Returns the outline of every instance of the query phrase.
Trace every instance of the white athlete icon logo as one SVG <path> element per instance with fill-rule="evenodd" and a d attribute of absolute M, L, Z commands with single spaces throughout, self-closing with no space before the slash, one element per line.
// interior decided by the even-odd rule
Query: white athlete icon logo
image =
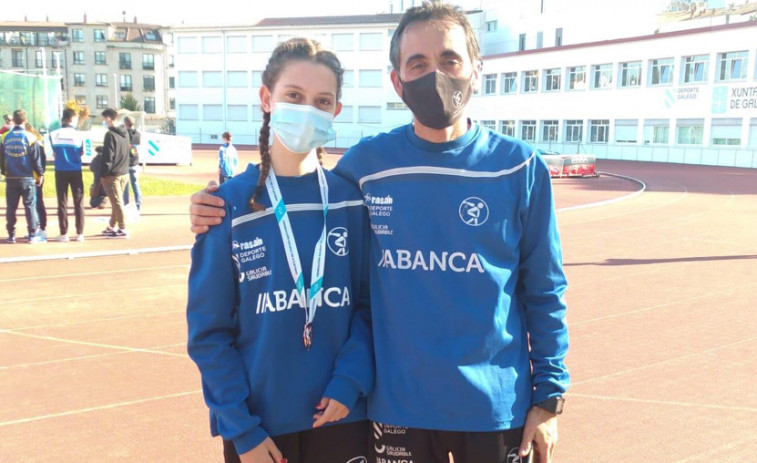
<path fill-rule="evenodd" d="M 346 256 L 349 252 L 347 240 L 348 232 L 346 228 L 342 227 L 337 227 L 329 231 L 327 241 L 329 249 L 337 256 Z"/>
<path fill-rule="evenodd" d="M 479 226 L 483 224 L 488 220 L 489 210 L 487 204 L 482 199 L 475 197 L 464 199 L 459 208 L 459 214 L 462 221 L 466 224 L 472 226 Z"/>
<path fill-rule="evenodd" d="M 362 456 L 357 456 L 359 457 L 355 457 L 346 462 L 347 463 L 368 463 L 368 461 L 366 457 Z"/>
<path fill-rule="evenodd" d="M 519 448 L 514 448 L 509 451 L 507 456 L 506 463 L 524 463 L 520 456 L 519 452 Z"/>
<path fill-rule="evenodd" d="M 375 451 L 380 454 L 385 452 L 386 448 L 384 445 L 379 445 L 378 443 L 383 435 L 383 429 L 381 423 L 373 422 L 374 433 L 373 434 L 376 442 L 374 445 Z"/>
<path fill-rule="evenodd" d="M 241 265 L 239 260 L 237 256 L 236 255 L 232 255 L 232 259 L 236 266 L 239 273 L 239 283 L 244 282 L 245 278 L 245 274 L 241 269 Z"/>

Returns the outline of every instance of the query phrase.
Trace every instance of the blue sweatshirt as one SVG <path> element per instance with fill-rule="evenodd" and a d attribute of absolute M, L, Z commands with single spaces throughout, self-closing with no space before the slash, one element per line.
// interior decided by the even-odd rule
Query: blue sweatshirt
<path fill-rule="evenodd" d="M 33 178 L 35 173 L 38 176 L 43 176 L 45 168 L 42 159 L 43 153 L 35 135 L 26 131 L 22 126 L 15 126 L 13 129 L 3 134 L 0 140 L 0 170 L 4 176 L 9 179 L 24 179 Z"/>
<path fill-rule="evenodd" d="M 238 156 L 236 148 L 229 143 L 224 143 L 219 150 L 219 167 L 221 174 L 226 177 L 230 177 L 235 174 L 238 163 Z"/>
<path fill-rule="evenodd" d="M 197 237 L 192 253 L 187 312 L 189 333 L 187 350 L 201 372 L 204 396 L 211 413 L 211 433 L 234 441 L 237 452 L 241 454 L 255 447 L 267 437 L 311 429 L 316 405 L 323 396 L 336 399 L 350 409 L 350 415 L 338 423 L 366 419 L 366 397 L 372 388 L 374 379 L 372 340 L 368 302 L 367 269 L 363 251 L 367 246 L 367 220 L 359 191 L 344 179 L 326 171 L 329 186 L 328 235 L 322 298 L 313 323 L 313 343 L 310 350 L 305 349 L 302 336 L 305 317 L 286 258 L 282 238 L 265 189 L 257 201 L 268 206 L 265 211 L 253 213 L 248 204 L 257 184 L 258 167 L 250 165 L 244 173 L 221 185 L 217 195 L 225 200 L 226 215 L 220 225 Z M 314 248 L 323 228 L 323 215 L 316 172 L 299 177 L 277 177 L 287 208 L 308 288 Z"/>
<path fill-rule="evenodd" d="M 370 265 L 371 304 L 376 364 L 376 384 L 369 401 L 368 418 L 387 424 L 427 429 L 480 432 L 522 427 L 531 405 L 565 392 L 570 378 L 563 362 L 568 346 L 564 294 L 566 286 L 549 174 L 545 164 L 527 144 L 474 125 L 462 137 L 447 143 L 429 143 L 416 136 L 410 124 L 362 141 L 343 156 L 334 172 L 360 185 L 369 214 L 372 230 Z"/>
<path fill-rule="evenodd" d="M 50 141 L 53 148 L 55 171 L 82 171 L 82 160 L 84 139 L 81 133 L 70 125 L 66 125 L 50 133 Z"/>

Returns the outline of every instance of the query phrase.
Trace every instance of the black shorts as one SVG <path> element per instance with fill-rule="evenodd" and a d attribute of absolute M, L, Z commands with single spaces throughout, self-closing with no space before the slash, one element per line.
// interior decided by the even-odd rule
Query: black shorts
<path fill-rule="evenodd" d="M 315 429 L 271 437 L 275 444 L 289 463 L 369 463 L 369 447 L 370 425 L 368 420 L 356 422 L 326 426 Z M 232 441 L 224 440 L 224 463 L 241 463 Z"/>
<path fill-rule="evenodd" d="M 520 458 L 519 451 L 523 433 L 523 428 L 491 432 L 465 432 L 428 430 L 395 426 L 372 422 L 371 442 L 372 463 L 449 463 L 451 454 L 455 463 L 530 463 L 532 457 Z"/>

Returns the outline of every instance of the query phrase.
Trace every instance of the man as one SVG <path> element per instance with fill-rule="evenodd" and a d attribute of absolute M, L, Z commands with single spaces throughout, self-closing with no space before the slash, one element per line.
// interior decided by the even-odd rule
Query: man
<path fill-rule="evenodd" d="M 137 213 L 141 210 L 141 191 L 138 183 L 139 157 L 138 148 L 141 141 L 141 133 L 134 128 L 134 119 L 130 116 L 125 116 L 124 121 L 124 125 L 128 134 L 130 143 L 129 168 L 129 180 L 124 191 L 124 204 L 129 205 L 129 184 L 134 192 L 134 200 Z"/>
<path fill-rule="evenodd" d="M 13 112 L 13 122 L 15 126 L 9 131 L 3 134 L 0 139 L 0 167 L 6 179 L 6 226 L 8 233 L 7 243 L 16 243 L 15 228 L 17 211 L 19 199 L 23 198 L 28 234 L 28 243 L 35 244 L 45 242 L 46 238 L 39 232 L 39 221 L 36 206 L 36 187 L 42 185 L 44 180 L 44 166 L 42 160 L 42 153 L 37 137 L 24 129 L 27 119 L 25 110 L 20 109 Z"/>
<path fill-rule="evenodd" d="M 4 124 L 0 129 L 0 135 L 1 135 L 9 131 L 13 126 L 11 116 L 7 114 L 3 115 Z"/>
<path fill-rule="evenodd" d="M 374 422 L 374 448 L 377 460 L 400 457 L 420 463 L 446 463 L 448 451 L 457 463 L 522 462 L 533 449 L 540 463 L 551 462 L 557 435 L 557 422 L 569 378 L 563 361 L 568 347 L 564 294 L 566 287 L 548 169 L 530 146 L 470 123 L 464 112 L 481 70 L 478 44 L 466 16 L 457 8 L 436 2 L 409 9 L 400 20 L 391 43 L 391 79 L 396 91 L 414 114 L 414 123 L 362 141 L 345 154 L 334 171 L 360 185 L 371 220 L 371 297 L 376 366 L 376 385 L 369 399 L 369 416 Z M 203 232 L 223 212 L 192 204 L 193 232 Z M 219 205 L 219 199 L 197 192 L 192 202 Z"/>
<path fill-rule="evenodd" d="M 84 241 L 84 214 L 83 201 L 84 195 L 82 171 L 83 137 L 76 129 L 77 119 L 76 111 L 67 107 L 63 112 L 61 120 L 61 128 L 50 133 L 50 140 L 53 150 L 55 170 L 55 181 L 58 206 L 58 218 L 60 234 L 57 240 L 63 242 L 69 242 L 68 229 L 68 217 L 67 208 L 69 187 L 73 198 L 76 232 L 76 242 Z"/>
<path fill-rule="evenodd" d="M 108 129 L 104 138 L 102 150 L 102 161 L 100 174 L 102 184 L 111 203 L 112 210 L 109 225 L 103 232 L 107 238 L 127 238 L 129 234 L 126 225 L 122 194 L 128 181 L 129 163 L 129 138 L 125 129 L 115 125 L 118 116 L 117 112 L 110 107 L 102 112 L 104 124 Z"/>

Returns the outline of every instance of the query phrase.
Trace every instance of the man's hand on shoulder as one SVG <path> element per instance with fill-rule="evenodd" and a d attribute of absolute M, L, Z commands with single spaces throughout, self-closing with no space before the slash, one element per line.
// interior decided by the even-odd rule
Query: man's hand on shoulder
<path fill-rule="evenodd" d="M 191 232 L 198 234 L 206 233 L 211 226 L 220 224 L 225 214 L 223 207 L 225 203 L 222 199 L 210 194 L 218 190 L 219 186 L 216 181 L 210 181 L 205 189 L 199 191 L 193 194 L 190 199 L 190 210 Z"/>

